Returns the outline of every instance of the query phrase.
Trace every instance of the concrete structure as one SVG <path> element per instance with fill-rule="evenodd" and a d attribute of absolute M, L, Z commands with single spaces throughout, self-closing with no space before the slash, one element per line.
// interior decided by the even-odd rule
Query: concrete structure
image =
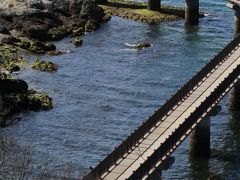
<path fill-rule="evenodd" d="M 240 82 L 239 80 L 231 90 L 229 96 L 229 106 L 230 110 L 239 111 L 240 111 Z"/>
<path fill-rule="evenodd" d="M 185 23 L 188 25 L 197 25 L 199 22 L 199 0 L 185 0 Z"/>
<path fill-rule="evenodd" d="M 235 11 L 234 14 L 234 34 L 236 35 L 240 33 L 240 1 L 236 0 L 229 0 L 229 3 L 227 3 L 227 6 Z"/>
<path fill-rule="evenodd" d="M 153 11 L 160 11 L 161 1 L 162 0 L 148 0 L 148 10 Z"/>
<path fill-rule="evenodd" d="M 191 156 L 198 157 L 204 157 L 208 158 L 210 155 L 210 117 L 206 117 L 200 122 L 190 136 L 190 147 L 189 151 Z"/>
<path fill-rule="evenodd" d="M 106 180 L 125 179 L 135 180 L 136 179 L 148 179 L 167 160 L 178 146 L 195 130 L 195 139 L 198 139 L 200 143 L 195 143 L 195 150 L 200 144 L 204 144 L 205 149 L 201 152 L 197 150 L 194 152 L 209 154 L 209 137 L 210 133 L 209 126 L 209 120 L 206 119 L 219 102 L 240 79 L 240 35 L 239 35 L 230 43 L 191 79 L 180 89 L 159 109 L 146 121 L 138 128 L 111 153 L 87 175 L 83 178 L 85 180 L 102 179 Z M 202 134 L 201 130 L 207 130 L 207 133 Z"/>

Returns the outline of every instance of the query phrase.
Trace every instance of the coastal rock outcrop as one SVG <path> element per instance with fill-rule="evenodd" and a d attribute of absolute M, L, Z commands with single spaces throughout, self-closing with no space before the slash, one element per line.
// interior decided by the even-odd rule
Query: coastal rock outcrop
<path fill-rule="evenodd" d="M 81 27 L 85 28 L 85 25 L 88 20 L 92 20 L 96 21 L 98 25 L 94 29 L 98 28 L 100 23 L 106 21 L 105 15 L 103 9 L 96 4 L 93 0 L 24 0 L 26 1 L 18 0 L 0 0 L 0 32 L 7 34 L 12 30 L 15 30 L 21 34 L 26 36 L 32 39 L 36 39 L 42 41 L 54 40 L 59 39 L 67 35 L 71 34 L 73 30 Z"/>
<path fill-rule="evenodd" d="M 0 127 L 3 127 L 7 125 L 7 122 L 8 118 L 17 113 L 21 111 L 28 110 L 38 111 L 43 110 L 48 110 L 52 108 L 53 108 L 52 102 L 52 98 L 47 95 L 44 94 L 33 90 L 28 90 L 28 86 L 26 82 L 22 80 L 14 78 L 13 76 L 2 73 L 0 73 L 0 123 Z"/>

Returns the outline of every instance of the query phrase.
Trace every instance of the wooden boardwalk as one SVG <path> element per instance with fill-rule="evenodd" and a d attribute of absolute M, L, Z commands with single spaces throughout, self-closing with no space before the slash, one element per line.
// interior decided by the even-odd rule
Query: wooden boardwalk
<path fill-rule="evenodd" d="M 238 36 L 230 43 L 187 83 L 168 101 L 145 122 L 107 157 L 87 175 L 83 179 L 90 180 L 97 179 L 112 180 L 117 179 L 121 180 L 126 179 L 147 179 L 152 172 L 161 165 L 164 160 L 169 157 L 172 153 L 191 132 L 202 119 L 208 115 L 215 106 L 231 88 L 236 83 L 240 76 L 240 49 L 239 45 L 240 41 L 240 37 Z"/>

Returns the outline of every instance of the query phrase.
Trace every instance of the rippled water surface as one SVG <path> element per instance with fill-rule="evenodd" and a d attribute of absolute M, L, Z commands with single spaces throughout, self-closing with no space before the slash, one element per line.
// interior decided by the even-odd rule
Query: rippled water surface
<path fill-rule="evenodd" d="M 226 1 L 200 0 L 201 10 L 210 15 L 200 20 L 199 27 L 185 27 L 184 21 L 161 23 L 154 25 L 149 25 L 114 17 L 97 31 L 82 37 L 84 42 L 82 47 L 76 48 L 70 43 L 71 39 L 67 38 L 55 44 L 62 50 L 68 49 L 73 52 L 56 57 L 43 56 L 42 59 L 49 59 L 59 65 L 59 71 L 51 74 L 27 69 L 18 75 L 27 81 L 31 87 L 50 94 L 54 100 L 54 109 L 46 112 L 24 114 L 22 120 L 5 129 L 5 131 L 13 130 L 20 134 L 22 142 L 33 142 L 37 151 L 36 158 L 41 166 L 42 159 L 48 159 L 55 169 L 69 162 L 73 162 L 81 172 L 86 172 L 90 166 L 94 166 L 109 153 L 138 126 L 206 63 L 222 48 L 233 38 L 233 12 L 226 7 Z M 163 173 L 164 179 L 207 179 L 212 172 L 228 179 L 240 179 L 240 156 L 239 152 L 240 142 L 240 122 L 234 121 L 227 110 L 227 98 L 221 102 L 222 110 L 219 114 L 211 119 L 211 149 L 222 154 L 229 154 L 230 158 L 226 158 L 221 155 L 212 157 L 208 160 L 193 160 L 188 157 L 188 141 L 184 142 L 173 155 L 176 159 L 174 165 L 167 171 Z M 126 43 L 133 44 L 139 41 L 146 41 L 151 43 L 152 47 L 141 51 L 137 51 L 127 46 Z M 184 1 L 170 0 L 161 2 L 180 6 L 184 6 Z M 37 57 L 29 57 L 33 59 Z"/>

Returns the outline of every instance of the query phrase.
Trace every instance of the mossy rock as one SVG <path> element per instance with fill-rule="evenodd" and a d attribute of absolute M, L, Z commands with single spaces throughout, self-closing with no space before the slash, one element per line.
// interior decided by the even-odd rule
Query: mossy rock
<path fill-rule="evenodd" d="M 135 48 L 139 50 L 150 47 L 152 45 L 149 43 L 145 42 L 141 42 L 137 44 Z"/>
<path fill-rule="evenodd" d="M 76 38 L 71 42 L 76 46 L 81 46 L 83 42 L 80 38 Z"/>
<path fill-rule="evenodd" d="M 1 42 L 5 44 L 14 45 L 17 43 L 21 42 L 21 40 L 12 36 L 8 36 L 8 37 L 2 39 Z"/>
<path fill-rule="evenodd" d="M 12 62 L 8 62 L 10 63 L 5 63 L 4 66 L 5 69 L 10 72 L 10 73 L 19 71 L 20 69 L 20 67 L 14 63 Z"/>
<path fill-rule="evenodd" d="M 53 72 L 57 71 L 57 65 L 49 61 L 45 61 L 38 59 L 37 59 L 32 67 L 33 69 L 41 71 Z"/>
<path fill-rule="evenodd" d="M 80 36 L 84 34 L 84 28 L 82 27 L 75 29 L 72 31 L 72 35 L 73 37 Z"/>
<path fill-rule="evenodd" d="M 0 80 L 7 80 L 5 79 L 15 80 L 16 78 L 10 74 L 8 74 L 0 72 Z"/>
<path fill-rule="evenodd" d="M 36 41 L 32 43 L 29 49 L 29 51 L 33 52 L 34 53 L 40 53 L 38 54 L 45 53 L 47 51 L 46 48 L 45 44 L 39 41 Z"/>
<path fill-rule="evenodd" d="M 70 34 L 70 33 L 67 27 L 63 26 L 59 26 L 61 27 L 55 27 L 49 30 L 49 33 L 53 41 L 54 40 L 58 40 L 64 38 L 65 36 Z"/>
<path fill-rule="evenodd" d="M 28 95 L 28 106 L 30 110 L 38 111 L 41 110 L 49 110 L 53 108 L 52 98 L 49 96 L 45 94 L 38 92 L 34 90 L 29 90 Z"/>
<path fill-rule="evenodd" d="M 17 47 L 18 46 L 23 49 L 27 49 L 26 50 L 30 48 L 31 44 L 29 41 L 23 40 L 21 42 L 17 43 Z"/>
<path fill-rule="evenodd" d="M 97 30 L 100 26 L 100 25 L 96 20 L 92 19 L 90 19 L 90 21 L 89 19 L 85 25 L 85 32 L 91 32 Z"/>
<path fill-rule="evenodd" d="M 112 17 L 110 15 L 106 14 L 103 18 L 102 20 L 103 22 L 107 22 L 111 20 Z"/>
<path fill-rule="evenodd" d="M 45 46 L 45 50 L 48 51 L 55 51 L 56 50 L 56 46 L 54 44 L 50 43 L 46 43 Z"/>

